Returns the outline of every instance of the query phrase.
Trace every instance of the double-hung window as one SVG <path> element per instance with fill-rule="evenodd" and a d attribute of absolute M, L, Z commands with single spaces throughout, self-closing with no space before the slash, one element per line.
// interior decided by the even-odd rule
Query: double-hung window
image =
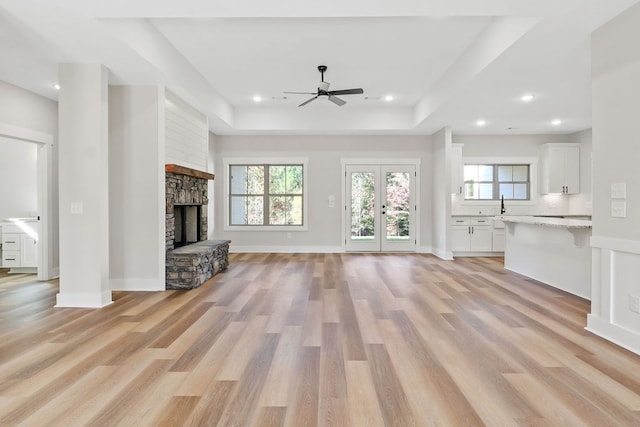
<path fill-rule="evenodd" d="M 506 200 L 531 200 L 531 193 L 530 164 L 464 164 L 465 200 L 499 200 L 503 198 Z"/>
<path fill-rule="evenodd" d="M 228 163 L 228 226 L 262 227 L 275 228 L 283 226 L 301 227 L 305 225 L 305 193 L 305 168 L 303 163 Z"/>

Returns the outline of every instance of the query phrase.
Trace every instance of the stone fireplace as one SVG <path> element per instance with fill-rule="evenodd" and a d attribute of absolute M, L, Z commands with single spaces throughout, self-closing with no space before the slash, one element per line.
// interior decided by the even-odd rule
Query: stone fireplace
<path fill-rule="evenodd" d="M 214 175 L 204 172 L 168 163 L 165 167 L 166 204 L 165 218 L 166 224 L 165 240 L 166 260 L 166 289 L 191 289 L 199 286 L 215 274 L 227 268 L 229 241 L 215 241 L 207 240 L 207 227 L 208 181 L 214 179 Z"/>
<path fill-rule="evenodd" d="M 176 165 L 166 165 L 165 170 L 166 198 L 166 252 L 177 247 L 207 239 L 207 231 L 208 180 L 213 180 L 215 175 Z M 175 226 L 178 219 L 178 228 Z M 178 235 L 178 239 L 176 239 L 176 231 Z M 176 240 L 179 242 L 176 246 Z"/>

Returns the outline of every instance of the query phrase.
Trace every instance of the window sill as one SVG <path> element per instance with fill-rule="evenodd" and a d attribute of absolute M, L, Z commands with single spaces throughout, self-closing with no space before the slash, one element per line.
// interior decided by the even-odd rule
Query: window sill
<path fill-rule="evenodd" d="M 246 232 L 281 231 L 291 232 L 300 231 L 308 231 L 308 226 L 304 225 L 300 226 L 296 225 L 248 225 L 244 226 L 232 225 L 224 225 L 224 231 L 242 231 Z"/>

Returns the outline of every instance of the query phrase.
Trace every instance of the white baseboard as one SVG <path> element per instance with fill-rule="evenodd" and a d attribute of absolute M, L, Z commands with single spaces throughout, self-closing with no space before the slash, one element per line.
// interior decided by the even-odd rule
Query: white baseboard
<path fill-rule="evenodd" d="M 231 244 L 229 250 L 232 253 L 344 253 L 344 249 L 340 246 L 247 246 L 235 245 Z"/>
<path fill-rule="evenodd" d="M 166 290 L 166 285 L 163 277 L 163 280 L 153 279 L 110 279 L 110 284 L 111 290 L 118 291 L 162 291 Z"/>
<path fill-rule="evenodd" d="M 112 304 L 111 290 L 101 292 L 72 292 L 58 293 L 56 297 L 57 301 L 55 307 L 87 308 L 100 308 Z"/>
<path fill-rule="evenodd" d="M 430 252 L 434 255 L 439 258 L 445 260 L 449 260 L 447 261 L 453 260 L 453 253 L 450 251 L 446 251 L 436 248 L 435 248 Z"/>
<path fill-rule="evenodd" d="M 591 314 L 587 315 L 587 323 L 586 330 L 628 350 L 632 352 L 640 355 L 640 334 L 634 332 L 603 320 Z"/>

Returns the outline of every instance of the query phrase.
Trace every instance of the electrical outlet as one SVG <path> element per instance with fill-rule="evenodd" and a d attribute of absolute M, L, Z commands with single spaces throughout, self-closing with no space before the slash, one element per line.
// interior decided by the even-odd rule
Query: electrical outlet
<path fill-rule="evenodd" d="M 639 296 L 629 295 L 629 310 L 636 313 L 640 313 L 640 298 Z"/>

